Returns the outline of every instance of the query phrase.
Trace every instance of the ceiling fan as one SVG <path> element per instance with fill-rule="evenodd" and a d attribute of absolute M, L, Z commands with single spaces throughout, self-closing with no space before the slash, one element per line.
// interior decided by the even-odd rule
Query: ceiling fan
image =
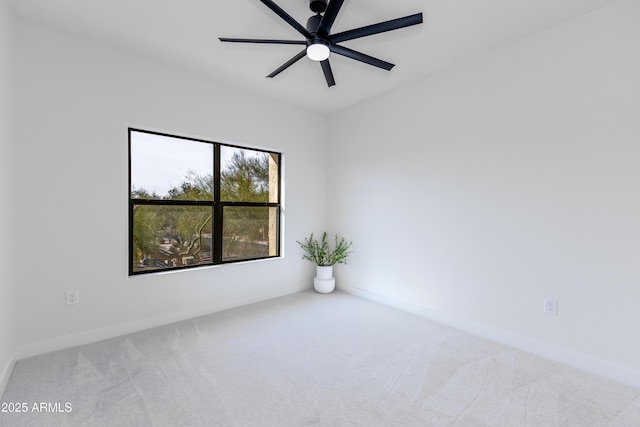
<path fill-rule="evenodd" d="M 382 22 L 334 34 L 329 33 L 344 1 L 345 0 L 310 0 L 310 8 L 315 14 L 308 19 L 305 28 L 275 3 L 271 0 L 259 0 L 306 38 L 304 40 L 255 39 L 231 38 L 218 38 L 223 42 L 277 44 L 306 45 L 304 49 L 266 77 L 273 78 L 305 56 L 314 61 L 320 62 L 328 87 L 335 85 L 335 81 L 328 58 L 331 52 L 389 71 L 393 68 L 393 64 L 340 45 L 338 43 L 423 23 L 422 13 Z"/>

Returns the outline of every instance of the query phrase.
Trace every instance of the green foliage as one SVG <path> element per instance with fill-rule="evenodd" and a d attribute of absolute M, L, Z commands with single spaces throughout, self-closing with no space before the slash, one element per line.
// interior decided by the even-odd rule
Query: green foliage
<path fill-rule="evenodd" d="M 346 264 L 348 257 L 352 252 L 351 250 L 352 242 L 346 242 L 344 237 L 335 236 L 335 247 L 331 249 L 327 240 L 327 233 L 324 232 L 320 241 L 314 238 L 314 234 L 312 232 L 309 238 L 305 238 L 303 242 L 297 241 L 304 252 L 302 258 L 313 262 L 319 266 L 331 266 L 337 264 Z"/>
<path fill-rule="evenodd" d="M 207 240 L 211 235 L 211 210 L 205 207 L 185 206 L 161 206 L 137 205 L 134 208 L 133 238 L 134 260 L 139 260 L 149 256 L 155 259 L 171 259 L 175 257 L 190 256 L 195 256 L 199 257 L 201 252 L 211 252 L 210 244 Z M 169 248 L 167 243 L 172 243 Z"/>
<path fill-rule="evenodd" d="M 255 202 L 269 202 L 269 156 L 265 152 L 255 156 L 247 156 L 244 150 L 238 150 L 233 153 L 231 157 L 221 170 L 220 183 L 220 197 L 222 201 Z M 223 259 L 263 256 L 268 255 L 268 245 L 263 246 L 267 253 L 255 253 L 255 241 L 268 241 L 269 219 L 269 207 L 232 207 L 225 207 L 224 215 L 223 238 Z"/>
<path fill-rule="evenodd" d="M 193 170 L 188 170 L 184 181 L 177 187 L 172 187 L 168 192 L 168 196 L 164 199 L 175 200 L 212 200 L 213 196 L 213 176 L 209 174 L 201 176 L 196 174 Z"/>
<path fill-rule="evenodd" d="M 140 189 L 136 189 L 134 188 L 131 192 L 131 198 L 134 199 L 160 199 L 161 197 L 154 192 L 153 193 L 149 193 L 146 189 L 142 188 Z"/>
<path fill-rule="evenodd" d="M 256 157 L 246 156 L 244 151 L 236 151 L 221 172 L 220 192 L 222 201 L 269 202 L 269 164 L 268 155 L 264 153 Z"/>
<path fill-rule="evenodd" d="M 202 206 L 188 206 L 146 205 L 134 205 L 133 228 L 133 245 L 135 266 L 144 258 L 166 262 L 176 261 L 180 266 L 183 256 L 193 256 L 197 261 L 211 258 L 212 232 L 211 208 Z M 266 153 L 256 156 L 246 156 L 244 151 L 236 151 L 221 171 L 220 194 L 223 201 L 269 202 L 269 158 Z M 255 250 L 254 241 L 267 241 L 269 232 L 269 207 L 226 207 L 223 233 L 223 252 L 228 259 L 265 255 L 248 253 Z M 162 200 L 213 200 L 214 181 L 212 174 L 200 175 L 189 169 L 182 182 L 170 188 L 166 196 L 160 196 L 143 188 L 131 189 L 131 199 Z"/>
<path fill-rule="evenodd" d="M 158 211 L 157 207 L 151 206 L 138 205 L 134 207 L 134 227 L 133 236 L 134 256 L 136 260 L 140 260 L 147 254 L 154 252 L 157 246 L 157 230 L 161 228 L 162 219 Z"/>
<path fill-rule="evenodd" d="M 205 241 L 205 237 L 211 236 L 211 210 L 206 208 L 189 206 L 159 206 L 137 205 L 134 208 L 134 237 L 133 242 L 135 259 L 139 260 L 147 256 L 157 259 L 166 259 L 179 258 L 183 256 L 197 256 L 203 251 L 209 252 L 210 248 Z M 190 170 L 186 173 L 184 181 L 180 185 L 172 187 L 168 192 L 168 196 L 163 197 L 164 200 L 211 200 L 213 196 L 213 179 L 211 175 L 201 176 Z M 132 198 L 161 199 L 157 194 L 149 192 L 142 188 L 132 191 Z M 165 242 L 173 242 L 172 248 L 168 249 Z"/>

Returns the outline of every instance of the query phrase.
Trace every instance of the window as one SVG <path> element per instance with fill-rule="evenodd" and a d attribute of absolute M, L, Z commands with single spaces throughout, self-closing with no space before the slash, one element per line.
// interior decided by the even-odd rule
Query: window
<path fill-rule="evenodd" d="M 129 275 L 275 257 L 280 255 L 280 220 L 281 212 L 280 171 L 281 153 L 242 147 L 133 129 L 129 130 Z"/>

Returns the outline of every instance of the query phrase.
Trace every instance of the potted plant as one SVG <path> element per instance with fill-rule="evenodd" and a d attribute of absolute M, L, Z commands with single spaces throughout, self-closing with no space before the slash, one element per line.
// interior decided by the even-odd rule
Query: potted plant
<path fill-rule="evenodd" d="M 320 293 L 331 293 L 335 288 L 335 280 L 333 277 L 333 265 L 338 264 L 346 264 L 349 256 L 352 252 L 351 249 L 352 242 L 347 242 L 344 237 L 335 236 L 335 244 L 332 250 L 327 240 L 327 232 L 324 232 L 320 241 L 314 238 L 313 233 L 302 242 L 296 241 L 304 251 L 302 258 L 316 263 L 317 272 L 314 281 L 314 289 Z"/>

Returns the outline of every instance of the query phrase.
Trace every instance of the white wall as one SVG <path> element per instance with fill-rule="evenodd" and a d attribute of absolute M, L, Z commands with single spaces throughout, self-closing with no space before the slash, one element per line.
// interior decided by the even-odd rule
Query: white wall
<path fill-rule="evenodd" d="M 324 225 L 325 162 L 324 151 L 326 121 L 323 116 L 219 84 L 206 77 L 139 57 L 23 20 L 17 20 L 17 205 L 18 328 L 20 357 L 286 294 L 311 287 L 312 267 L 300 259 L 295 240 Z M 127 126 L 283 151 L 285 155 L 286 192 L 285 247 L 286 257 L 282 259 L 161 274 L 128 277 L 128 151 Z M 65 290 L 80 290 L 80 305 L 65 307 Z"/>
<path fill-rule="evenodd" d="M 14 255 L 15 248 L 14 229 L 14 167 L 13 154 L 14 150 L 13 119 L 12 68 L 13 63 L 12 20 L 11 10 L 6 0 L 0 0 L 0 153 L 0 219 L 0 236 L 2 236 L 2 245 L 0 245 L 0 396 L 1 396 L 11 368 L 15 344 L 15 319 L 16 285 Z"/>
<path fill-rule="evenodd" d="M 6 0 L 0 0 L 0 146 L 0 198 L 16 198 L 17 217 L 2 203 L 0 230 L 12 242 L 12 230 L 17 230 L 17 242 L 0 262 L 0 369 L 8 363 L 17 344 L 21 357 L 308 288 L 313 266 L 299 260 L 295 240 L 324 228 L 326 211 L 328 228 L 353 240 L 356 251 L 349 265 L 336 268 L 337 281 L 346 287 L 408 304 L 462 325 L 476 325 L 549 348 L 587 356 L 635 374 L 640 373 L 640 346 L 635 329 L 640 322 L 639 212 L 640 98 L 640 8 L 637 1 L 628 0 L 511 45 L 485 57 L 330 116 L 327 124 L 322 116 L 215 83 L 207 78 L 21 20 L 16 23 L 17 146 L 11 128 L 11 66 L 12 44 Z M 285 151 L 286 159 L 286 259 L 133 278 L 127 277 L 127 125 Z M 560 300 L 558 318 L 542 315 L 542 298 L 549 296 Z M 80 289 L 81 305 L 65 307 L 64 290 Z M 330 140 L 325 164 L 324 139 Z"/>
<path fill-rule="evenodd" d="M 515 43 L 476 60 L 329 116 L 327 196 L 328 228 L 352 239 L 356 251 L 349 266 L 336 268 L 337 278 L 344 288 L 404 306 L 521 345 L 640 385 L 640 219 L 640 1 L 626 0 Z M 554 317 L 541 313 L 545 296 L 559 300 L 559 315 Z"/>

